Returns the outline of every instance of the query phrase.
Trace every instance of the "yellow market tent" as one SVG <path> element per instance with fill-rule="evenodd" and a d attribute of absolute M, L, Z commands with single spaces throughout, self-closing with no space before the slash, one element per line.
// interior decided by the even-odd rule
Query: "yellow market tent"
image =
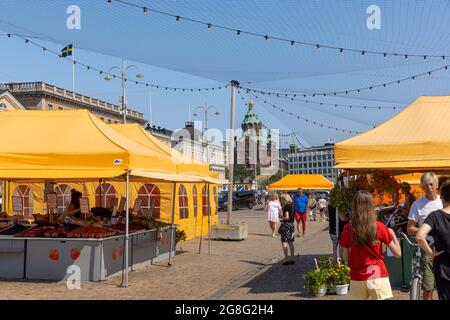
<path fill-rule="evenodd" d="M 58 181 L 82 180 L 91 181 L 101 178 L 111 179 L 120 177 L 125 182 L 126 210 L 126 218 L 128 222 L 129 194 L 129 185 L 130 177 L 137 176 L 152 181 L 171 181 L 175 182 L 184 181 L 190 182 L 216 180 L 208 176 L 203 178 L 179 175 L 176 164 L 170 156 L 166 156 L 135 141 L 119 133 L 86 110 L 66 110 L 64 111 L 14 111 L 0 113 L 0 133 L 4 138 L 0 140 L 0 179 L 11 181 L 17 181 L 31 179 L 42 182 L 47 179 Z M 174 221 L 177 184 L 172 182 L 172 233 Z M 125 254 L 125 283 L 128 283 L 128 238 L 126 235 Z M 187 196 L 186 191 L 182 189 L 184 202 Z M 169 254 L 169 264 L 171 251 L 170 249 Z"/>
<path fill-rule="evenodd" d="M 137 142 L 111 128 L 84 109 L 74 111 L 40 111 L 6 112 L 0 114 L 0 133 L 9 138 L 0 141 L 0 177 L 14 182 L 9 185 L 5 194 L 10 197 L 19 186 L 32 193 L 34 199 L 31 213 L 44 213 L 45 207 L 43 199 L 43 179 L 51 179 L 61 184 L 69 185 L 82 191 L 92 204 L 96 202 L 96 190 L 99 185 L 99 178 L 113 186 L 117 196 L 125 196 L 124 175 L 128 166 L 130 173 L 130 196 L 131 202 L 140 195 L 139 190 L 150 181 L 157 187 L 161 198 L 159 219 L 170 222 L 172 206 L 171 200 L 173 191 L 170 182 L 180 182 L 177 186 L 175 196 L 177 200 L 181 183 L 186 188 L 188 199 L 188 210 L 193 213 L 181 219 L 175 214 L 175 221 L 190 239 L 200 234 L 198 230 L 209 230 L 202 227 L 208 220 L 195 218 L 198 205 L 201 209 L 207 205 L 202 194 L 206 183 L 225 183 L 212 177 L 208 170 L 203 170 L 208 165 L 188 164 L 179 169 L 181 154 L 175 153 L 178 159 L 170 156 L 171 148 L 155 141 L 153 146 L 147 141 L 152 141 L 152 135 L 148 137 L 142 134 L 135 136 L 145 138 L 145 144 Z M 215 200 L 211 202 L 212 223 L 217 221 Z M 217 198 L 218 188 L 214 186 L 210 188 L 210 199 Z M 197 196 L 201 201 L 193 199 L 194 184 L 197 191 Z M 13 209 L 11 201 L 5 201 L 9 212 Z M 174 211 L 178 213 L 180 201 L 176 201 Z M 185 168 L 189 169 L 184 174 L 179 174 Z M 139 129 L 138 125 L 128 125 Z"/>
<path fill-rule="evenodd" d="M 70 179 L 109 178 L 124 175 L 128 169 L 141 170 L 154 173 L 153 177 L 157 179 L 158 173 L 177 174 L 176 165 L 169 156 L 165 157 L 158 153 L 134 141 L 114 130 L 86 110 L 71 110 L 69 111 L 13 111 L 0 113 L 0 134 L 3 138 L 0 142 L 0 178 L 5 179 Z"/>
<path fill-rule="evenodd" d="M 421 96 L 407 108 L 396 116 L 376 128 L 335 144 L 335 156 L 336 168 L 347 169 L 385 169 L 414 172 L 418 172 L 431 169 L 436 170 L 442 170 L 450 168 L 450 132 L 448 128 L 450 121 L 450 96 Z"/>
<path fill-rule="evenodd" d="M 420 179 L 422 174 L 420 173 L 406 173 L 408 174 L 396 175 L 395 177 L 399 182 L 400 183 L 405 182 L 411 185 L 420 185 Z"/>
<path fill-rule="evenodd" d="M 318 174 L 291 174 L 293 175 L 288 175 L 277 181 L 269 185 L 269 190 L 295 190 L 299 188 L 313 190 L 329 190 L 333 188 L 334 184 L 329 180 L 323 176 Z"/>
<path fill-rule="evenodd" d="M 170 157 L 177 165 L 178 173 L 181 174 L 208 176 L 210 175 L 209 166 L 210 165 L 193 160 L 155 138 L 141 126 L 137 124 L 112 124 L 111 127 L 131 139 L 157 152 Z"/>

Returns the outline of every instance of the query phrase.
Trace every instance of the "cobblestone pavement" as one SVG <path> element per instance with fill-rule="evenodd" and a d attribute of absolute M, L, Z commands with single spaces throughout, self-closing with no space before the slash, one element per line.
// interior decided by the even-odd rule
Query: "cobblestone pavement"
<path fill-rule="evenodd" d="M 304 293 L 302 275 L 313 267 L 313 258 L 322 255 L 331 254 L 331 246 L 327 229 L 327 223 L 317 222 L 308 222 L 306 238 L 295 240 L 296 265 L 282 266 L 280 261 L 283 256 L 279 236 L 272 239 L 265 215 L 259 208 L 252 210 L 239 210 L 233 212 L 233 222 L 248 224 L 248 238 L 243 241 L 201 241 L 201 251 L 199 255 L 200 239 L 183 242 L 177 246 L 178 252 L 173 259 L 173 265 L 169 268 L 166 261 L 129 273 L 129 288 L 120 288 L 121 277 L 117 276 L 102 282 L 82 282 L 80 290 L 68 290 L 65 282 L 0 280 L 0 299 L 168 299 L 252 299 L 313 299 Z M 341 296 L 331 295 L 315 299 L 346 299 Z M 408 298 L 404 293 L 394 292 L 397 299 Z"/>

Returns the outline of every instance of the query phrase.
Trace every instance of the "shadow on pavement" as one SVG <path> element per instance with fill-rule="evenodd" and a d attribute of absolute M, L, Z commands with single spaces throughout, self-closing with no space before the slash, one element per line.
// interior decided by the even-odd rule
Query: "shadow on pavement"
<path fill-rule="evenodd" d="M 248 233 L 248 235 L 259 236 L 268 237 L 272 237 L 269 231 L 267 234 L 253 233 Z"/>
<path fill-rule="evenodd" d="M 254 294 L 263 293 L 274 293 L 279 292 L 288 293 L 292 293 L 292 296 L 304 298 L 311 296 L 304 289 L 305 282 L 303 278 L 304 274 L 315 267 L 314 259 L 324 255 L 301 255 L 294 257 L 295 264 L 291 265 L 282 265 L 284 259 L 277 263 L 273 264 L 266 264 L 268 267 L 265 271 L 240 287 L 243 288 L 249 288 L 248 293 Z M 264 265 L 264 263 L 249 261 L 245 261 L 245 262 L 257 265 Z"/>

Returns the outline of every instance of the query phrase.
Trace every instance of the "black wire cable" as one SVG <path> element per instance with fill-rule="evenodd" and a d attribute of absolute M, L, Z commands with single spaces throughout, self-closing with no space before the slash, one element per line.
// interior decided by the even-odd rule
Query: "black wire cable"
<path fill-rule="evenodd" d="M 234 33 L 238 36 L 242 34 L 248 35 L 267 40 L 274 40 L 287 43 L 291 46 L 298 45 L 314 47 L 318 50 L 322 48 L 327 49 L 334 50 L 340 53 L 349 52 L 356 53 L 365 56 L 370 54 L 375 55 L 382 56 L 386 58 L 390 56 L 395 57 L 402 57 L 405 59 L 412 57 L 425 59 L 432 58 L 438 58 L 444 60 L 450 57 L 450 55 L 442 54 L 423 54 L 405 53 L 385 51 L 378 51 L 374 50 L 350 48 L 343 46 L 334 46 L 325 44 L 308 42 L 280 37 L 259 33 L 249 31 L 208 22 L 195 19 L 174 14 L 154 9 L 146 6 L 142 6 L 123 0 L 107 0 L 108 3 L 116 2 L 117 3 L 138 9 L 144 13 L 150 12 L 173 18 L 177 21 L 183 20 L 206 26 L 208 29 L 215 28 L 230 31 Z"/>

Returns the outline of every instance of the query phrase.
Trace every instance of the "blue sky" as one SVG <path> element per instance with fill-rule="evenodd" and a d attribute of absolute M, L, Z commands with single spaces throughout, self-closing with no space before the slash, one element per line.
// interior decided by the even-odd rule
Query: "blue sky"
<path fill-rule="evenodd" d="M 71 42 L 75 43 L 77 60 L 104 70 L 114 65 L 119 65 L 122 57 L 139 66 L 146 82 L 170 86 L 189 87 L 219 86 L 235 79 L 249 87 L 284 91 L 319 92 L 345 90 L 388 82 L 441 67 L 450 60 L 394 57 L 385 58 L 377 56 L 300 46 L 262 39 L 199 25 L 139 10 L 114 1 L 109 5 L 106 0 L 78 1 L 54 0 L 26 1 L 0 0 L 0 32 L 15 32 L 39 37 L 36 41 L 56 51 Z M 450 6 L 448 1 L 253 1 L 207 1 L 189 0 L 165 1 L 127 0 L 132 3 L 181 16 L 273 36 L 339 47 L 400 53 L 437 55 L 450 54 L 449 34 Z M 72 85 L 71 64 L 15 38 L 0 37 L 0 82 L 44 81 L 70 89 Z M 187 93 L 154 89 L 152 94 L 153 123 L 173 129 L 182 127 L 189 116 L 189 104 L 192 110 L 206 102 L 217 107 L 221 114 L 210 118 L 209 127 L 225 129 L 229 126 L 230 90 Z M 449 76 L 445 71 L 394 86 L 334 97 L 310 98 L 317 102 L 366 105 L 373 107 L 405 107 L 421 95 L 449 95 Z M 387 120 L 398 113 L 399 109 L 361 109 L 337 108 L 289 101 L 285 99 L 267 98 L 271 103 L 311 120 L 350 130 L 364 131 Z M 279 129 L 281 133 L 297 132 L 305 145 L 319 145 L 331 138 L 338 141 L 352 135 L 315 126 L 276 110 L 256 100 L 255 107 L 261 119 L 267 126 Z M 76 79 L 76 91 L 116 103 L 120 94 L 120 80 L 108 82 L 96 73 L 77 68 Z M 129 84 L 127 88 L 128 104 L 149 117 L 150 93 L 146 87 Z M 366 25 L 368 5 L 377 4 L 381 10 L 381 30 L 369 30 Z M 68 30 L 66 7 L 75 4 L 81 8 L 81 30 Z M 247 110 L 239 96 L 235 124 L 240 124 Z"/>

